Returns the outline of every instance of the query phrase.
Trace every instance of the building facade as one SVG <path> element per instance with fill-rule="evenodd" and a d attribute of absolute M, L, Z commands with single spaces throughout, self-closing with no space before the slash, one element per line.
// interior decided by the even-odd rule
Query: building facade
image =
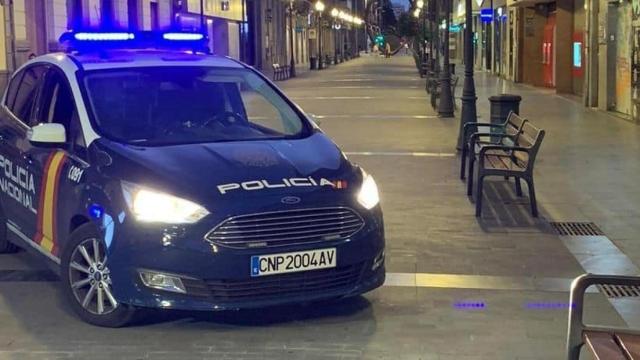
<path fill-rule="evenodd" d="M 640 0 L 473 0 L 474 60 L 476 70 L 490 71 L 510 80 L 552 89 L 559 93 L 576 95 L 582 97 L 586 106 L 612 112 L 624 118 L 640 122 L 640 80 Z M 453 24 L 459 32 L 452 31 L 454 48 L 461 48 L 466 27 L 464 1 L 456 0 L 453 9 Z M 457 60 L 462 61 L 462 50 L 451 53 Z"/>
<path fill-rule="evenodd" d="M 357 26 L 332 16 L 333 9 L 364 18 L 365 0 L 323 0 L 324 10 L 319 12 L 315 7 L 316 1 L 290 0 L 247 0 L 248 38 L 247 43 L 251 44 L 246 61 L 250 64 L 266 73 L 271 73 L 274 64 L 289 65 L 292 61 L 299 70 L 317 66 L 318 57 L 322 55 L 323 60 L 335 62 L 337 57 L 338 61 L 350 57 L 356 56 L 364 46 L 364 25 Z"/>
<path fill-rule="evenodd" d="M 116 29 L 145 30 L 168 28 L 174 25 L 173 8 L 173 0 L 10 0 L 5 0 L 0 3 L 0 14 L 6 26 L 0 27 L 0 85 L 4 88 L 9 74 L 33 56 L 59 50 L 58 40 L 61 34 L 69 29 L 95 29 L 105 27 Z"/>

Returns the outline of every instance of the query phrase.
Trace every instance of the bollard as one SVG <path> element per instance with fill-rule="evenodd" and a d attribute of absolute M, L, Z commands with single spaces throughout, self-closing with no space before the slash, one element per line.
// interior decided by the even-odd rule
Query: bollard
<path fill-rule="evenodd" d="M 522 97 L 518 95 L 506 94 L 502 94 L 498 95 L 489 97 L 490 104 L 490 120 L 492 124 L 503 124 L 506 122 L 508 115 L 511 111 L 519 115 L 519 108 Z M 500 140 L 497 138 L 492 138 L 491 141 L 493 142 Z M 498 132 L 495 130 L 490 131 L 493 133 Z"/>

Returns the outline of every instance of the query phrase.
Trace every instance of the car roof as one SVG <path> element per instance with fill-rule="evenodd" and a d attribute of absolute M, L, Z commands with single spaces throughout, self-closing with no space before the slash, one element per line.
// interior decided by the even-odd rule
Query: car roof
<path fill-rule="evenodd" d="M 245 66 L 237 61 L 227 57 L 182 51 L 174 51 L 147 49 L 141 50 L 138 49 L 134 50 L 109 50 L 102 52 L 78 53 L 53 53 L 41 56 L 31 60 L 30 63 L 42 61 L 55 63 L 66 69 L 72 62 L 76 67 L 85 70 L 91 70 L 121 68 L 157 66 L 199 66 L 233 68 L 242 68 Z"/>

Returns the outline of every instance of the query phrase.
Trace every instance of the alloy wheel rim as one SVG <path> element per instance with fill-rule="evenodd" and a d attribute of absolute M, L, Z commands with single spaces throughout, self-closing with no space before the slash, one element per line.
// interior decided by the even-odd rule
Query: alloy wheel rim
<path fill-rule="evenodd" d="M 95 315 L 106 315 L 114 311 L 119 306 L 113 295 L 112 288 L 112 282 L 109 269 L 106 265 L 107 258 L 105 249 L 101 241 L 95 238 L 91 238 L 83 241 L 75 248 L 70 258 L 69 271 L 69 284 L 76 300 L 87 311 Z"/>

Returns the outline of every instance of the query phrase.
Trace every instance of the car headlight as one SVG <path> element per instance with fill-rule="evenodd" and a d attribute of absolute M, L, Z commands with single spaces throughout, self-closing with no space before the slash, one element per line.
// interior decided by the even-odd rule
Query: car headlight
<path fill-rule="evenodd" d="M 122 187 L 125 199 L 131 211 L 138 221 L 163 223 L 172 224 L 189 224 L 197 222 L 209 214 L 205 208 L 188 200 L 183 199 L 126 182 L 122 182 Z"/>
<path fill-rule="evenodd" d="M 380 201 L 378 189 L 377 185 L 375 181 L 372 176 L 367 174 L 363 170 L 363 181 L 359 192 L 357 196 L 358 201 L 365 209 L 369 210 L 376 206 Z"/>

